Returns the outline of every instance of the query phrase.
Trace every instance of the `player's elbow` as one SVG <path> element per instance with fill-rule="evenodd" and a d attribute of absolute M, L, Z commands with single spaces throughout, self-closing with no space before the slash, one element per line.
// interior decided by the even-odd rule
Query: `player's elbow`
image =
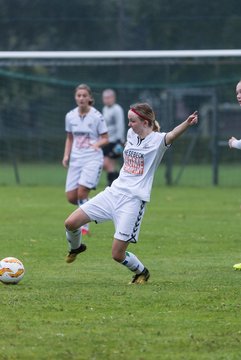
<path fill-rule="evenodd" d="M 168 133 L 165 138 L 165 143 L 167 146 L 172 144 L 175 139 L 175 138 L 172 133 Z"/>

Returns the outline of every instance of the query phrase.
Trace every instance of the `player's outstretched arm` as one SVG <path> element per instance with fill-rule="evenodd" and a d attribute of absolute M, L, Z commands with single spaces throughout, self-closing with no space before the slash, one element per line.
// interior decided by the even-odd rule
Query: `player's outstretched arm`
<path fill-rule="evenodd" d="M 186 120 L 177 126 L 171 131 L 166 134 L 166 144 L 168 145 L 172 144 L 174 140 L 175 140 L 180 136 L 191 126 L 198 123 L 198 113 L 196 110 L 194 113 L 189 116 Z"/>

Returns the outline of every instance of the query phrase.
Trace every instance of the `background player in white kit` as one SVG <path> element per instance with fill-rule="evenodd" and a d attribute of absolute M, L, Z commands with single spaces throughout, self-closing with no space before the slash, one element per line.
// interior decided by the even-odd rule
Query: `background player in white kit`
<path fill-rule="evenodd" d="M 149 105 L 145 103 L 132 105 L 128 112 L 129 128 L 127 135 L 127 140 L 123 154 L 124 158 L 124 163 L 118 178 L 108 187 L 74 212 L 66 219 L 65 223 L 67 240 L 70 246 L 70 250 L 66 260 L 69 263 L 75 260 L 78 253 L 82 251 L 81 236 L 79 229 L 82 225 L 93 220 L 97 223 L 109 220 L 113 221 L 115 228 L 114 240 L 112 247 L 112 256 L 114 260 L 124 265 L 135 274 L 131 283 L 140 284 L 146 282 L 150 276 L 149 271 L 137 257 L 132 253 L 126 251 L 129 244 L 137 242 L 146 202 L 150 201 L 150 195 L 155 171 L 159 164 L 166 150 L 170 144 L 192 125 L 197 123 L 197 111 L 191 115 L 182 123 L 167 133 L 159 133 L 160 128 L 155 118 L 155 114 Z"/>
<path fill-rule="evenodd" d="M 102 94 L 102 100 L 104 105 L 102 112 L 108 128 L 109 144 L 104 146 L 103 150 L 104 154 L 104 169 L 107 173 L 107 182 L 110 187 L 111 183 L 118 177 L 119 173 L 119 169 L 117 169 L 118 164 L 118 160 L 122 155 L 123 149 L 123 145 L 125 141 L 125 129 L 124 112 L 121 106 L 116 103 L 116 94 L 114 90 L 110 89 L 105 89 Z"/>
<path fill-rule="evenodd" d="M 238 140 L 237 138 L 233 137 L 232 136 L 229 140 L 229 147 L 232 148 L 240 149 L 241 151 L 241 139 Z M 241 79 L 236 86 L 236 94 L 237 100 L 240 106 L 241 106 Z M 233 266 L 233 268 L 236 270 L 241 270 L 241 263 L 238 263 Z"/>
<path fill-rule="evenodd" d="M 66 183 L 66 194 L 69 202 L 80 206 L 88 200 L 89 193 L 91 189 L 95 189 L 98 183 L 101 173 L 103 165 L 103 150 L 100 148 L 108 143 L 107 126 L 101 113 L 92 106 L 94 101 L 92 96 L 91 89 L 85 84 L 80 84 L 75 91 L 75 99 L 77 107 L 67 113 L 65 120 L 65 129 L 67 133 L 64 154 L 62 163 L 64 167 L 68 168 Z M 82 234 L 88 233 L 88 223 L 82 229 Z"/>
<path fill-rule="evenodd" d="M 236 139 L 235 137 L 231 137 L 229 140 L 229 146 L 230 148 L 234 148 L 241 149 L 241 140 Z M 236 86 L 236 94 L 237 100 L 240 106 L 241 106 L 241 79 Z"/>

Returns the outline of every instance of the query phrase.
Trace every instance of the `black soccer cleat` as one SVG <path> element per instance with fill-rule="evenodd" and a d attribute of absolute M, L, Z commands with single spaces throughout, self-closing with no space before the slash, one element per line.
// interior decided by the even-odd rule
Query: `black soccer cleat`
<path fill-rule="evenodd" d="M 131 282 L 129 283 L 132 284 L 145 284 L 148 280 L 150 278 L 150 274 L 147 268 L 143 268 L 145 269 L 139 274 L 135 274 L 133 277 Z"/>
<path fill-rule="evenodd" d="M 85 244 L 81 244 L 78 249 L 72 249 L 68 254 L 66 258 L 66 262 L 68 263 L 72 263 L 76 258 L 79 253 L 84 252 L 87 248 Z"/>

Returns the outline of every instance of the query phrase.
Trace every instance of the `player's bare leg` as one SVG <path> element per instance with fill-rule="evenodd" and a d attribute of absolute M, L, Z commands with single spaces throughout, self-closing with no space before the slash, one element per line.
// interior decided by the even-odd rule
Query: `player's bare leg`
<path fill-rule="evenodd" d="M 85 187 L 81 185 L 80 185 L 78 189 L 77 196 L 77 202 L 78 206 L 80 206 L 86 202 L 87 202 L 89 197 L 90 189 Z M 89 226 L 88 222 L 81 227 L 81 234 L 84 235 L 90 235 Z"/>
<path fill-rule="evenodd" d="M 66 193 L 67 199 L 70 203 L 76 205 L 80 206 L 86 202 L 88 201 L 88 197 L 89 195 L 90 189 L 87 188 L 83 186 L 79 186 L 79 187 Z M 86 224 L 81 228 L 81 231 L 82 235 L 89 235 L 89 226 L 90 225 Z"/>
<path fill-rule="evenodd" d="M 82 237 L 80 228 L 91 220 L 89 218 L 84 211 L 79 208 L 73 212 L 66 220 L 65 222 L 66 234 L 66 238 L 68 242 L 69 246 L 69 252 L 66 258 L 66 263 L 71 263 L 75 260 L 77 255 L 82 252 L 86 251 L 86 245 L 82 243 Z"/>
<path fill-rule="evenodd" d="M 75 190 L 68 191 L 67 190 L 66 195 L 68 202 L 69 202 L 74 205 L 77 205 L 77 201 L 78 197 L 77 198 L 78 190 L 79 189 L 73 189 Z"/>
<path fill-rule="evenodd" d="M 133 253 L 127 251 L 127 246 L 128 248 L 129 243 L 121 240 L 115 239 L 114 240 L 112 248 L 112 256 L 114 260 L 120 263 L 125 266 L 131 271 L 135 273 L 130 284 L 143 284 L 147 282 L 150 276 L 150 274 L 148 270 Z"/>

